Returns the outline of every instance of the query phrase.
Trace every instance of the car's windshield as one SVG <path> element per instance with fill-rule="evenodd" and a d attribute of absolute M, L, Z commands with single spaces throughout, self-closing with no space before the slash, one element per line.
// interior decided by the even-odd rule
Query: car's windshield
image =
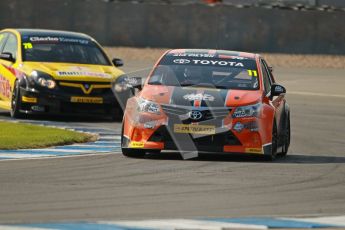
<path fill-rule="evenodd" d="M 178 57 L 171 55 L 166 55 L 160 62 L 152 74 L 148 83 L 154 85 L 181 86 L 204 87 L 227 89 L 258 90 L 259 86 L 258 73 L 256 63 L 254 59 L 249 59 L 240 57 L 228 56 L 223 58 L 197 57 Z"/>
<path fill-rule="evenodd" d="M 109 61 L 105 55 L 95 42 L 92 41 L 92 40 L 80 38 L 63 37 L 55 36 L 23 36 L 22 39 L 23 61 L 44 62 L 53 62 L 74 63 L 85 64 L 106 65 L 110 65 Z"/>

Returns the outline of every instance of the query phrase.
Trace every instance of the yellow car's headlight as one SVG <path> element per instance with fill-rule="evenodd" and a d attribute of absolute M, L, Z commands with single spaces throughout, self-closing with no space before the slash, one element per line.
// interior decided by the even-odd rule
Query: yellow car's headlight
<path fill-rule="evenodd" d="M 30 75 L 30 76 L 34 81 L 36 84 L 42 87 L 45 87 L 49 89 L 52 89 L 56 87 L 56 83 L 51 76 L 46 73 L 38 71 L 32 71 Z"/>

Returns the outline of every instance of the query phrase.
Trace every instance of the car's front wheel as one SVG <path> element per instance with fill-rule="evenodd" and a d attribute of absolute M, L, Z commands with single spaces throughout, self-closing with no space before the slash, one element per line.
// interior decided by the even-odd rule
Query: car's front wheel
<path fill-rule="evenodd" d="M 275 159 L 277 155 L 278 141 L 278 136 L 277 127 L 275 123 L 274 122 L 272 130 L 271 153 L 269 155 L 265 155 L 265 159 L 269 161 L 273 161 Z"/>
<path fill-rule="evenodd" d="M 288 115 L 286 120 L 284 134 L 283 139 L 282 152 L 279 154 L 282 156 L 286 156 L 289 148 L 291 136 L 290 121 L 290 116 Z"/>
<path fill-rule="evenodd" d="M 20 92 L 20 88 L 19 83 L 17 80 L 14 85 L 14 88 L 12 92 L 11 105 L 11 109 L 10 114 L 12 118 L 23 118 L 23 116 L 24 114 L 20 112 L 21 99 Z"/>

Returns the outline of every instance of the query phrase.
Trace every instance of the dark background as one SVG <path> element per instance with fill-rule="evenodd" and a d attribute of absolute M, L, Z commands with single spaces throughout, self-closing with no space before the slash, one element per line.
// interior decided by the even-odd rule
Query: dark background
<path fill-rule="evenodd" d="M 211 5 L 201 3 L 175 4 L 171 3 L 133 2 L 90 0 L 0 0 L 0 28 L 39 28 L 69 30 L 87 33 L 99 41 L 102 45 L 113 46 L 152 47 L 163 47 L 176 48 L 181 47 L 196 48 L 211 48 L 237 50 L 256 52 L 302 53 L 321 54 L 345 54 L 345 11 L 339 7 L 335 10 L 305 9 L 277 7 L 264 7 L 252 5 L 215 4 Z"/>

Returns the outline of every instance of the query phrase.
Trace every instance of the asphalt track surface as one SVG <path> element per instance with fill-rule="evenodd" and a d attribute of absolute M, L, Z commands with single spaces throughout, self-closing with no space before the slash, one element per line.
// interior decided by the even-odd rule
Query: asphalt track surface
<path fill-rule="evenodd" d="M 126 158 L 119 153 L 42 159 L 0 161 L 0 223 L 27 223 L 87 220 L 85 221 L 160 218 L 234 217 L 251 216 L 327 216 L 345 215 L 345 71 L 341 69 L 284 69 L 275 69 L 275 78 L 287 88 L 287 97 L 291 107 L 292 139 L 289 155 L 272 163 L 263 161 L 256 157 L 207 154 L 197 159 L 184 161 L 176 153 L 165 153 L 158 155 L 149 155 L 144 159 L 134 159 Z M 71 124 L 118 129 L 122 126 L 120 122 L 113 123 L 108 120 L 53 118 Z M 129 63 L 126 70 L 130 71 L 144 66 L 136 63 Z M 1 112 L 0 119 L 8 119 L 7 113 Z"/>

